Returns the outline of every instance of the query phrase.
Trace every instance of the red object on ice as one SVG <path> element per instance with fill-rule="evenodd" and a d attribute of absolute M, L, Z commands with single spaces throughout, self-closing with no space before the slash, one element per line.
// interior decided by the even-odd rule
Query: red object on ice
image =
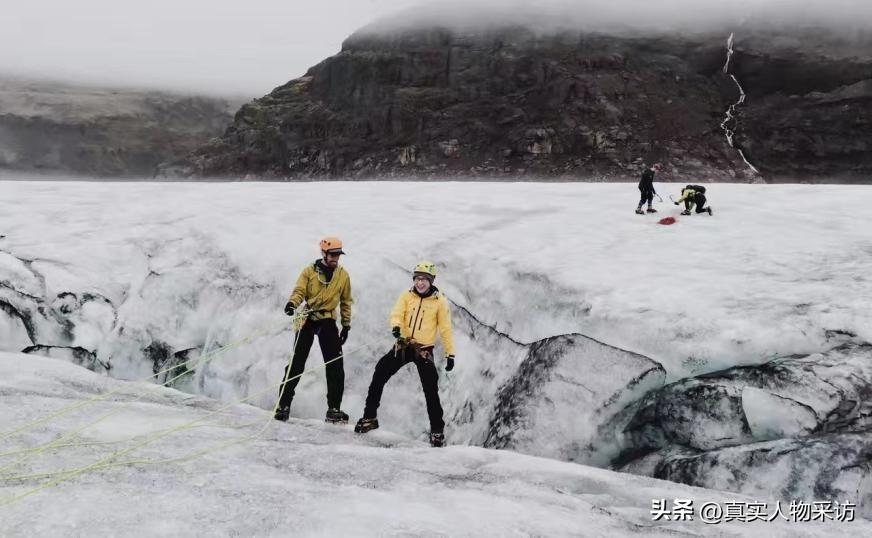
<path fill-rule="evenodd" d="M 673 217 L 665 217 L 658 222 L 658 224 L 665 225 L 671 225 L 677 222 L 677 220 Z"/>

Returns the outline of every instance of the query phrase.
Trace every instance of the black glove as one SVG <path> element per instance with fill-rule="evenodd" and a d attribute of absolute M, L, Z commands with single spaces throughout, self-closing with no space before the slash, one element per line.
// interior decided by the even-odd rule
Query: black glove
<path fill-rule="evenodd" d="M 396 339 L 400 339 L 401 337 L 401 331 L 399 326 L 396 326 L 392 328 L 392 334 Z"/>
<path fill-rule="evenodd" d="M 290 301 L 285 305 L 284 309 L 284 313 L 289 316 L 293 316 L 294 315 L 295 307 Z"/>
<path fill-rule="evenodd" d="M 450 371 L 453 370 L 454 366 L 454 356 L 452 355 L 447 357 L 446 356 L 447 363 L 445 369 L 446 371 Z"/>
<path fill-rule="evenodd" d="M 350 328 L 351 327 L 344 326 L 343 327 L 340 333 L 339 338 L 340 345 L 344 345 L 347 339 Z"/>
<path fill-rule="evenodd" d="M 679 205 L 679 202 L 674 202 L 674 205 L 677 205 L 675 206 Z"/>

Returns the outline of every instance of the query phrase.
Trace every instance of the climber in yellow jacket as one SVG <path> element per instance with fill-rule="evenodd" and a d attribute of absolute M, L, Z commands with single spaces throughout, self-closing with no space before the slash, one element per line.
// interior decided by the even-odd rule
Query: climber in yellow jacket
<path fill-rule="evenodd" d="M 444 428 L 443 413 L 438 392 L 438 375 L 434 360 L 433 347 L 439 334 L 446 358 L 446 372 L 454 368 L 454 345 L 448 301 L 433 284 L 436 276 L 435 265 L 431 262 L 421 262 L 415 267 L 413 275 L 413 287 L 401 295 L 392 310 L 389 322 L 396 342 L 393 349 L 378 361 L 370 384 L 363 416 L 354 428 L 356 432 L 363 433 L 379 427 L 377 413 L 384 386 L 391 377 L 405 365 L 411 362 L 415 364 L 422 384 L 431 430 L 430 441 L 432 446 L 444 446 Z"/>
<path fill-rule="evenodd" d="M 296 336 L 292 361 L 286 368 L 275 418 L 284 421 L 288 420 L 292 400 L 315 337 L 317 334 L 324 362 L 333 361 L 326 364 L 327 394 L 328 409 L 325 421 L 347 423 L 349 416 L 340 410 L 344 389 L 344 371 L 341 346 L 346 342 L 351 325 L 351 309 L 352 301 L 350 277 L 345 269 L 339 265 L 339 257 L 344 254 L 342 241 L 335 237 L 327 237 L 320 242 L 322 257 L 303 269 L 284 310 L 290 317 L 305 301 L 309 312 L 303 325 Z M 339 307 L 342 329 L 339 333 L 336 324 L 336 311 Z"/>
<path fill-rule="evenodd" d="M 680 213 L 686 216 L 691 215 L 691 211 L 695 205 L 697 214 L 707 212 L 711 217 L 712 213 L 711 207 L 705 207 L 706 202 L 706 198 L 705 194 L 706 190 L 704 186 L 696 185 L 687 185 L 683 190 L 680 198 L 674 201 L 674 205 L 678 205 L 683 201 L 685 205 L 685 210 Z"/>

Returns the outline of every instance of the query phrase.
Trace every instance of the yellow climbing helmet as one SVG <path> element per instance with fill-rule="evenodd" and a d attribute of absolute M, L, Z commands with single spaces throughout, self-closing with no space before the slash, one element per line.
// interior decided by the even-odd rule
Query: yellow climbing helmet
<path fill-rule="evenodd" d="M 422 261 L 415 266 L 414 271 L 415 274 L 425 274 L 430 276 L 435 280 L 436 274 L 436 267 L 434 263 L 427 261 Z"/>

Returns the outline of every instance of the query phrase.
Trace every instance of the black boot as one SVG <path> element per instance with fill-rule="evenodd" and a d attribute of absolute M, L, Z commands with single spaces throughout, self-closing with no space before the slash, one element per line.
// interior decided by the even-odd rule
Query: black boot
<path fill-rule="evenodd" d="M 642 211 L 641 207 L 640 207 L 636 209 L 635 213 L 638 214 L 643 215 L 645 214 L 643 210 Z"/>
<path fill-rule="evenodd" d="M 289 415 L 290 407 L 277 407 L 274 417 L 277 420 L 282 421 L 286 421 L 289 419 Z"/>
<path fill-rule="evenodd" d="M 445 438 L 443 433 L 430 433 L 430 441 L 431 447 L 444 447 L 445 443 Z"/>
<path fill-rule="evenodd" d="M 377 418 L 368 419 L 366 418 L 360 418 L 355 427 L 355 433 L 365 433 L 371 430 L 379 428 L 379 424 Z"/>
<path fill-rule="evenodd" d="M 329 408 L 326 414 L 325 422 L 334 423 L 347 424 L 349 417 L 347 414 L 338 409 L 334 408 Z"/>
<path fill-rule="evenodd" d="M 655 213 L 658 211 L 652 207 L 648 207 L 646 211 L 648 212 L 646 213 Z"/>

